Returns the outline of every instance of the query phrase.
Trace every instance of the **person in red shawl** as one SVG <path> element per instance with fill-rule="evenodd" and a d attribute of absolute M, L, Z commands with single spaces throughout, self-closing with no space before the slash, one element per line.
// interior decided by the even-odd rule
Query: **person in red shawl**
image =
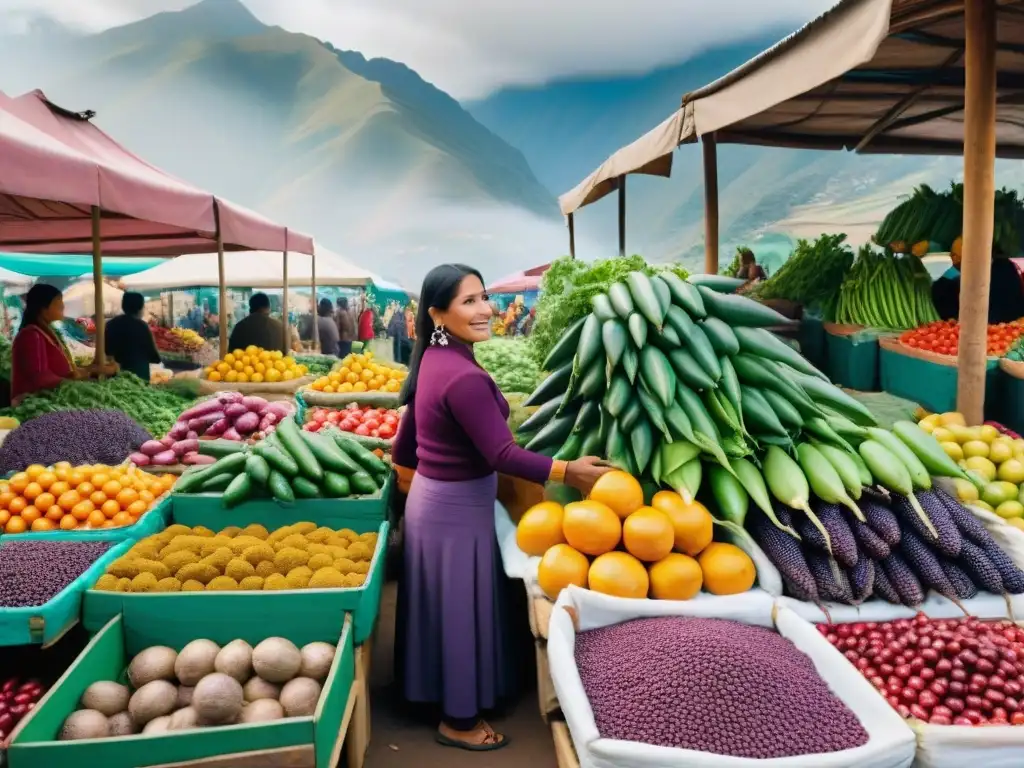
<path fill-rule="evenodd" d="M 362 308 L 358 320 L 358 340 L 365 343 L 371 341 L 374 337 L 374 328 L 373 311 L 367 298 L 364 293 L 362 304 Z"/>
<path fill-rule="evenodd" d="M 25 298 L 26 303 L 20 328 L 13 342 L 12 357 L 11 395 L 13 404 L 17 404 L 25 396 L 39 390 L 55 388 L 65 379 L 79 379 L 88 377 L 87 372 L 77 367 L 66 345 L 51 325 L 64 318 L 64 305 L 61 291 L 51 285 L 37 284 L 30 289 Z"/>

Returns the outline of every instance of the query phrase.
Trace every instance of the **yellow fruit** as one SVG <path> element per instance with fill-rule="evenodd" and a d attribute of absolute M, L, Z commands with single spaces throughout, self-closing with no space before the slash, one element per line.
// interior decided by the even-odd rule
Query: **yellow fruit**
<path fill-rule="evenodd" d="M 697 558 L 703 573 L 703 579 L 706 590 L 716 595 L 727 595 L 745 592 L 752 588 L 756 579 L 756 570 L 752 560 L 744 551 L 732 544 L 713 542 Z"/>
<path fill-rule="evenodd" d="M 1018 487 L 1012 483 L 1001 481 L 994 481 L 985 486 L 981 494 L 981 500 L 988 504 L 994 508 L 1006 501 L 1017 499 L 1019 492 Z"/>
<path fill-rule="evenodd" d="M 931 414 L 921 420 L 918 424 L 921 428 L 923 430 L 930 433 L 939 426 L 939 414 Z"/>
<path fill-rule="evenodd" d="M 995 479 L 997 471 L 996 467 L 989 459 L 979 456 L 975 456 L 966 459 L 964 463 L 966 469 L 974 472 L 978 474 L 986 481 L 990 482 Z"/>
<path fill-rule="evenodd" d="M 517 544 L 522 551 L 531 556 L 541 556 L 550 548 L 566 541 L 562 528 L 564 514 L 562 506 L 554 502 L 545 501 L 531 507 L 522 517 L 517 527 L 516 534 Z"/>
<path fill-rule="evenodd" d="M 538 567 L 538 584 L 547 596 L 553 599 L 557 598 L 561 590 L 571 584 L 585 588 L 588 584 L 588 573 L 590 565 L 586 556 L 566 544 L 557 544 L 546 551 Z"/>
<path fill-rule="evenodd" d="M 960 440 L 957 440 L 956 434 L 951 430 L 944 427 L 935 427 L 931 433 L 932 435 L 938 442 L 943 443 L 951 442 L 959 444 Z"/>
<path fill-rule="evenodd" d="M 947 412 L 939 415 L 939 422 L 944 426 L 954 424 L 962 426 L 966 426 L 966 420 L 962 413 L 956 412 Z"/>
<path fill-rule="evenodd" d="M 644 505 L 643 491 L 639 481 L 627 473 L 622 471 L 616 470 L 601 476 L 594 485 L 588 499 L 602 503 L 616 513 L 623 520 Z"/>
<path fill-rule="evenodd" d="M 1011 458 L 1000 464 L 997 470 L 997 479 L 1003 481 L 1019 485 L 1024 482 L 1024 463 L 1017 459 Z"/>
<path fill-rule="evenodd" d="M 951 434 L 954 441 L 962 444 L 972 439 L 973 434 L 968 427 L 957 424 L 951 424 L 943 428 L 950 434 Z M 935 434 L 933 431 L 933 437 Z"/>
<path fill-rule="evenodd" d="M 1021 518 L 1024 514 L 1024 506 L 1017 499 L 1013 499 L 1002 502 L 995 509 L 995 513 L 1004 519 Z"/>
<path fill-rule="evenodd" d="M 1024 531 L 1024 519 L 1018 517 L 1014 517 L 1007 520 L 1007 523 L 1014 527 Z"/>
<path fill-rule="evenodd" d="M 1001 433 L 993 426 L 988 423 L 977 428 L 979 431 L 979 440 L 990 443 L 1000 437 Z"/>
<path fill-rule="evenodd" d="M 621 521 L 614 511 L 603 503 L 591 500 L 567 504 L 563 513 L 563 533 L 568 544 L 583 553 L 590 555 L 601 555 L 615 548 L 621 537 Z"/>
<path fill-rule="evenodd" d="M 955 461 L 959 462 L 965 458 L 962 447 L 958 443 L 950 441 L 940 442 L 941 446 L 947 455 Z"/>
<path fill-rule="evenodd" d="M 645 598 L 648 593 L 650 582 L 648 574 L 642 563 L 630 554 L 622 552 L 609 552 L 596 558 L 590 567 L 588 574 L 589 588 L 594 592 L 625 598 Z"/>
<path fill-rule="evenodd" d="M 988 458 L 994 463 L 999 465 L 1013 457 L 1013 446 L 1012 441 L 1007 438 L 998 438 L 991 443 Z"/>
<path fill-rule="evenodd" d="M 687 600 L 699 593 L 703 582 L 703 574 L 700 566 L 694 558 L 680 553 L 671 553 L 649 567 L 650 593 L 652 598 L 668 600 Z"/>
<path fill-rule="evenodd" d="M 674 544 L 674 528 L 668 516 L 662 512 L 651 507 L 641 507 L 622 522 L 622 540 L 627 551 L 642 561 L 653 562 L 661 560 L 671 552 Z"/>
<path fill-rule="evenodd" d="M 954 482 L 958 499 L 964 502 L 972 502 L 979 499 L 979 492 L 976 486 L 972 483 L 966 480 L 960 479 L 955 479 Z"/>
<path fill-rule="evenodd" d="M 680 495 L 672 491 L 660 491 L 653 496 L 651 506 L 666 514 L 673 525 L 674 533 L 674 549 L 686 555 L 695 556 L 711 542 L 713 537 L 713 518 L 706 508 L 698 502 L 687 504 Z"/>
<path fill-rule="evenodd" d="M 972 440 L 962 444 L 963 453 L 966 458 L 977 457 L 983 457 L 988 458 L 990 452 L 990 448 L 989 444 L 981 440 Z"/>

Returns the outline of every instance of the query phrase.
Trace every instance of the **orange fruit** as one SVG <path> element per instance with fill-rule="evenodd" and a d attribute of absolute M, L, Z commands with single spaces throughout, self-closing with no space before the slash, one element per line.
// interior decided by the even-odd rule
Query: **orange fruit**
<path fill-rule="evenodd" d="M 54 466 L 54 470 L 57 471 L 62 470 L 66 471 L 71 469 L 72 467 L 70 463 L 66 461 L 57 462 Z"/>
<path fill-rule="evenodd" d="M 622 525 L 622 538 L 626 550 L 635 557 L 643 561 L 654 562 L 666 557 L 672 550 L 674 542 L 674 532 L 672 524 L 667 515 L 660 511 L 651 507 L 642 507 L 625 519 Z"/>
<path fill-rule="evenodd" d="M 65 514 L 63 509 L 57 505 L 54 504 L 46 508 L 44 515 L 47 519 L 58 522 L 63 518 Z"/>
<path fill-rule="evenodd" d="M 111 520 L 105 520 L 99 527 L 103 529 L 107 529 L 117 527 L 115 523 Z"/>
<path fill-rule="evenodd" d="M 71 511 L 72 515 L 78 520 L 82 522 L 86 521 L 95 509 L 91 501 L 87 499 L 76 504 Z"/>
<path fill-rule="evenodd" d="M 28 485 L 30 481 L 26 474 L 22 472 L 23 473 L 17 473 L 11 477 L 9 484 L 10 490 L 15 493 L 20 495 Z"/>
<path fill-rule="evenodd" d="M 622 552 L 609 552 L 596 558 L 591 565 L 588 574 L 589 587 L 592 591 L 624 598 L 646 598 L 649 590 L 649 576 L 642 563 L 630 554 Z"/>
<path fill-rule="evenodd" d="M 704 586 L 708 592 L 717 595 L 726 595 L 742 593 L 751 589 L 756 579 L 756 571 L 753 561 L 743 550 L 732 544 L 717 542 L 711 542 L 698 557 L 698 562 L 702 570 Z"/>
<path fill-rule="evenodd" d="M 102 492 L 109 498 L 115 498 L 122 488 L 121 483 L 116 480 L 112 479 L 104 483 L 101 488 Z"/>
<path fill-rule="evenodd" d="M 48 470 L 45 466 L 38 464 L 32 464 L 25 469 L 24 474 L 29 478 L 33 480 Z"/>
<path fill-rule="evenodd" d="M 671 521 L 674 531 L 674 547 L 677 551 L 690 556 L 697 556 L 713 539 L 713 518 L 707 509 L 700 503 L 695 501 L 688 504 L 680 495 L 672 491 L 660 491 L 653 496 L 651 506 L 663 512 Z"/>
<path fill-rule="evenodd" d="M 64 493 L 70 490 L 70 485 L 65 480 L 59 480 L 50 485 L 47 491 L 58 498 Z"/>
<path fill-rule="evenodd" d="M 29 501 L 33 501 L 38 496 L 43 493 L 42 487 L 37 483 L 33 481 L 28 484 L 22 492 L 22 496 Z"/>
<path fill-rule="evenodd" d="M 59 524 L 60 530 L 72 530 L 78 527 L 78 522 L 71 514 L 65 514 L 61 519 Z"/>
<path fill-rule="evenodd" d="M 42 473 L 36 478 L 36 482 L 46 491 L 55 482 L 57 482 L 57 478 L 54 472 L 48 470 L 48 471 Z"/>
<path fill-rule="evenodd" d="M 0 531 L 3 527 L 11 517 L 11 513 L 6 510 L 0 510 Z"/>
<path fill-rule="evenodd" d="M 57 502 L 64 510 L 69 512 L 81 501 L 81 497 L 77 490 L 69 490 L 59 496 Z"/>
<path fill-rule="evenodd" d="M 542 556 L 550 547 L 565 542 L 562 526 L 564 513 L 561 505 L 555 502 L 546 501 L 535 505 L 528 509 L 520 520 L 516 532 L 516 540 L 519 547 L 524 553 L 533 556 Z"/>
<path fill-rule="evenodd" d="M 92 503 L 98 508 L 102 506 L 107 500 L 107 496 L 102 491 L 98 490 L 92 493 L 89 498 Z"/>
<path fill-rule="evenodd" d="M 149 490 L 144 490 L 139 493 L 139 500 L 146 503 L 148 505 L 152 503 L 155 499 L 154 493 Z"/>
<path fill-rule="evenodd" d="M 10 491 L 0 493 L 0 509 L 6 510 L 11 502 L 17 495 Z"/>
<path fill-rule="evenodd" d="M 28 528 L 28 524 L 20 517 L 12 517 L 7 523 L 4 528 L 4 533 L 9 534 L 24 533 Z"/>
<path fill-rule="evenodd" d="M 86 521 L 87 525 L 92 528 L 99 528 L 108 520 L 101 511 L 95 509 L 87 516 Z"/>
<path fill-rule="evenodd" d="M 599 478 L 593 487 L 588 498 L 601 503 L 613 510 L 623 520 L 645 504 L 642 487 L 637 480 L 626 472 L 616 470 L 607 473 Z"/>
<path fill-rule="evenodd" d="M 700 565 L 693 557 L 673 552 L 649 567 L 651 597 L 656 599 L 671 600 L 689 600 L 699 593 L 703 582 L 703 575 Z"/>
<path fill-rule="evenodd" d="M 552 545 L 544 554 L 538 567 L 538 584 L 547 596 L 554 600 L 564 588 L 571 584 L 586 588 L 588 581 L 588 572 L 590 564 L 586 556 L 564 543 Z"/>
<path fill-rule="evenodd" d="M 67 473 L 67 477 L 65 478 L 71 486 L 77 486 L 86 481 L 86 474 L 80 469 L 74 469 Z"/>
<path fill-rule="evenodd" d="M 41 517 L 42 517 L 42 513 L 34 506 L 29 505 L 20 514 L 21 519 L 30 524 Z"/>
<path fill-rule="evenodd" d="M 121 508 L 115 499 L 106 499 L 101 506 L 101 510 L 106 518 L 112 519 L 121 513 Z"/>
<path fill-rule="evenodd" d="M 105 483 L 107 483 L 110 479 L 109 473 L 103 472 L 96 472 L 91 476 L 90 481 L 97 489 L 101 489 Z"/>
<path fill-rule="evenodd" d="M 144 501 L 138 500 L 129 505 L 125 511 L 136 518 L 144 514 L 148 510 L 148 506 Z"/>
<path fill-rule="evenodd" d="M 11 514 L 16 516 L 21 514 L 22 511 L 28 506 L 28 502 L 21 496 L 17 496 L 8 504 L 8 510 Z"/>
<path fill-rule="evenodd" d="M 122 509 L 126 509 L 139 498 L 138 493 L 135 489 L 126 487 L 117 494 L 116 499 Z"/>
<path fill-rule="evenodd" d="M 83 498 L 88 498 L 96 489 L 92 483 L 88 481 L 83 481 L 77 485 L 77 490 Z"/>
<path fill-rule="evenodd" d="M 615 512 L 603 503 L 591 500 L 569 503 L 564 509 L 562 527 L 566 542 L 575 549 L 587 555 L 601 555 L 615 548 L 621 537 L 621 522 Z"/>
<path fill-rule="evenodd" d="M 118 512 L 111 518 L 111 522 L 116 526 L 120 526 L 131 525 L 135 523 L 135 519 L 131 515 L 126 512 Z"/>
<path fill-rule="evenodd" d="M 45 517 L 41 517 L 32 522 L 31 527 L 31 531 L 51 531 L 56 528 L 56 524 L 51 520 Z"/>
<path fill-rule="evenodd" d="M 42 510 L 46 510 L 57 502 L 55 498 L 50 492 L 43 492 L 37 496 L 33 501 L 34 506 Z"/>

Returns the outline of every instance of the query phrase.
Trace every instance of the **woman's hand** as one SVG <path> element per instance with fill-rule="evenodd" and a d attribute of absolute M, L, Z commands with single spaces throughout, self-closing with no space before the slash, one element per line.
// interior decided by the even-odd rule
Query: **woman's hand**
<path fill-rule="evenodd" d="M 600 458 L 593 456 L 587 456 L 567 463 L 565 477 L 565 484 L 577 489 L 587 495 L 598 479 L 603 475 L 615 469 L 603 463 Z"/>
<path fill-rule="evenodd" d="M 90 370 L 76 366 L 72 368 L 71 375 L 72 380 L 84 380 L 90 378 Z"/>

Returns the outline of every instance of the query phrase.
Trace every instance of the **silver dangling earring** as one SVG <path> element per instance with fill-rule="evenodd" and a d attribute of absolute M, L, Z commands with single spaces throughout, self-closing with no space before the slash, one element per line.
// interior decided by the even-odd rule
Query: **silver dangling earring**
<path fill-rule="evenodd" d="M 443 324 L 436 326 L 430 338 L 430 346 L 435 346 L 446 347 L 448 344 L 448 337 Z"/>

